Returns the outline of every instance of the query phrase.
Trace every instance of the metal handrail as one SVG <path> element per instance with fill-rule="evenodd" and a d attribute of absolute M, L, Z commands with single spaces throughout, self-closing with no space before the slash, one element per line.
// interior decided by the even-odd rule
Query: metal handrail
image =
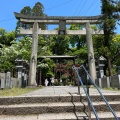
<path fill-rule="evenodd" d="M 90 97 L 87 92 L 84 86 L 80 76 L 78 72 L 78 70 L 74 65 L 73 68 L 75 70 L 78 77 L 79 81 L 81 84 L 86 95 L 89 103 L 92 108 L 93 111 L 95 115 L 97 120 L 100 120 L 94 107 L 90 98 Z"/>
<path fill-rule="evenodd" d="M 105 102 L 108 107 L 114 116 L 116 120 L 119 120 L 116 114 L 113 110 L 112 108 L 106 99 L 103 95 L 102 93 L 97 86 L 92 78 L 89 74 L 88 72 L 82 64 L 81 67 L 83 67 L 83 68 L 89 77 L 93 84 L 96 88 Z"/>

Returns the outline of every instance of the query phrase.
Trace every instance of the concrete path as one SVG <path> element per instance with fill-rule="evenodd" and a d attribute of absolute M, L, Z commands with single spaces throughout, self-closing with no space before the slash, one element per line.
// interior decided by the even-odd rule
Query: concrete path
<path fill-rule="evenodd" d="M 22 95 L 20 96 L 32 96 L 47 95 L 64 95 L 62 94 L 66 95 L 71 93 L 72 94 L 78 94 L 78 87 L 76 86 L 47 86 L 49 87 L 44 87 L 41 89 L 36 90 Z M 104 95 L 107 94 L 120 94 L 120 91 L 106 90 L 101 89 L 101 91 Z M 90 94 L 99 94 L 98 91 L 94 88 L 90 88 Z M 82 88 L 80 88 L 80 94 L 85 94 Z"/>

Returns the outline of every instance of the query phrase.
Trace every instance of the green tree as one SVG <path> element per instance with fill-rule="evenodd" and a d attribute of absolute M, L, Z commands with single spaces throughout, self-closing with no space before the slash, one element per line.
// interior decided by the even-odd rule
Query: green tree
<path fill-rule="evenodd" d="M 69 37 L 67 36 L 60 35 L 58 36 L 52 36 L 50 37 L 51 43 L 50 45 L 52 53 L 58 55 L 65 55 L 66 54 L 69 47 Z"/>
<path fill-rule="evenodd" d="M 118 65 L 119 63 L 120 49 L 120 35 L 118 34 L 119 35 L 114 35 L 109 47 L 109 51 L 110 49 L 109 54 L 109 55 L 111 59 L 111 63 L 114 65 Z M 104 35 L 93 35 L 93 42 L 95 54 L 96 58 L 102 55 L 102 56 L 106 57 L 106 55 L 108 52 L 107 53 L 108 48 L 104 46 Z M 107 68 L 107 67 L 106 65 L 105 72 Z"/>
<path fill-rule="evenodd" d="M 37 16 L 44 16 L 44 7 L 42 3 L 38 2 L 36 3 L 35 4 L 35 5 L 32 10 L 32 15 Z"/>
<path fill-rule="evenodd" d="M 44 7 L 42 3 L 38 2 L 36 3 L 35 4 L 35 5 L 32 9 L 32 15 L 37 16 L 46 16 L 46 14 L 44 12 Z M 39 28 L 44 29 L 42 30 L 46 29 L 46 25 L 44 24 L 39 24 Z"/>
<path fill-rule="evenodd" d="M 11 46 L 6 46 L 1 44 L 2 48 L 0 50 L 0 71 L 9 71 L 7 70 L 11 71 L 12 67 L 15 66 L 15 61 L 19 56 L 23 58 L 22 59 L 30 61 L 30 52 L 31 44 L 32 42 L 30 37 L 25 37 L 20 40 L 16 42 L 16 40 L 11 41 Z"/>
<path fill-rule="evenodd" d="M 40 16 L 46 16 L 46 14 L 44 14 L 44 5 L 43 7 L 42 3 L 38 2 L 36 3 L 35 4 L 32 9 L 31 7 L 30 9 L 30 6 L 26 6 L 19 12 L 26 15 Z M 19 27 L 21 27 L 25 29 L 32 28 L 32 25 L 30 24 L 26 24 L 22 23 L 18 20 L 16 28 L 16 34 L 18 31 Z M 39 24 L 39 27 L 42 29 L 46 29 L 46 25 L 42 24 Z"/>
<path fill-rule="evenodd" d="M 110 45 L 114 34 L 115 34 L 114 32 L 116 24 L 116 22 L 118 19 L 119 18 L 120 6 L 117 1 L 118 0 L 101 0 L 102 4 L 101 11 L 101 13 L 106 15 L 105 20 L 104 18 L 102 27 L 104 31 L 104 41 L 103 46 L 102 46 L 105 53 L 106 53 L 105 56 L 107 59 L 107 63 L 110 77 L 112 74 L 112 68 L 111 64 L 110 49 Z"/>
<path fill-rule="evenodd" d="M 7 32 L 5 29 L 1 28 L 0 29 L 0 36 L 2 36 L 6 34 Z"/>
<path fill-rule="evenodd" d="M 48 56 L 46 55 L 52 55 L 51 46 L 50 45 L 52 44 L 49 38 L 47 36 L 47 38 L 44 36 L 39 36 L 38 41 L 38 58 L 41 56 L 46 56 L 44 55 Z"/>
<path fill-rule="evenodd" d="M 95 54 L 95 56 L 102 56 L 100 55 L 105 56 L 106 54 L 107 53 L 103 50 L 101 49 L 104 48 L 104 36 L 102 35 L 93 35 L 92 37 L 94 50 Z"/>
<path fill-rule="evenodd" d="M 70 48 L 69 54 L 75 56 L 77 56 L 76 63 L 82 64 L 87 62 L 87 57 L 88 59 L 87 54 L 86 40 L 86 36 L 84 35 L 71 35 L 70 37 L 69 35 L 69 39 L 70 43 L 69 41 L 71 47 Z M 80 30 L 84 29 L 84 26 L 82 25 L 70 25 L 70 28 L 68 29 L 73 30 Z"/>
<path fill-rule="evenodd" d="M 72 35 L 74 36 L 70 36 L 70 43 L 72 47 L 77 47 L 78 50 L 86 44 L 86 37 L 83 35 Z M 70 25 L 70 28 L 68 29 L 73 30 L 82 30 L 84 27 L 81 25 Z"/>
<path fill-rule="evenodd" d="M 112 61 L 115 65 L 120 66 L 120 34 L 117 35 L 116 34 L 112 40 L 111 48 L 112 50 Z"/>
<path fill-rule="evenodd" d="M 16 31 L 15 29 L 16 33 L 16 36 L 19 31 L 17 30 L 21 27 L 25 29 L 30 28 L 31 28 L 31 25 L 22 23 L 18 20 L 17 22 Z M 26 15 L 31 15 L 32 13 L 32 9 L 28 6 L 26 6 L 19 12 Z"/>
<path fill-rule="evenodd" d="M 87 59 L 88 61 L 87 53 L 87 49 L 86 45 L 84 46 L 78 50 L 79 49 L 73 48 L 71 48 L 72 53 L 71 51 L 70 55 L 75 56 L 76 56 L 76 63 L 81 64 L 88 63 Z"/>
<path fill-rule="evenodd" d="M 8 32 L 4 29 L 2 28 L 0 28 L 0 43 L 6 45 L 6 46 L 10 46 L 11 44 L 11 40 L 12 42 L 15 38 L 15 32 L 14 31 Z"/>
<path fill-rule="evenodd" d="M 31 51 L 30 51 L 32 43 L 31 38 L 32 37 L 28 37 L 24 36 L 26 37 L 21 38 L 21 40 L 17 41 L 13 40 L 15 41 L 12 41 L 12 44 L 10 48 L 14 48 L 15 52 L 12 53 L 16 54 L 17 59 L 20 55 L 22 58 L 22 59 L 30 61 L 30 57 Z"/>
<path fill-rule="evenodd" d="M 39 62 L 37 66 L 40 70 L 41 68 L 43 80 L 44 79 L 47 77 L 49 77 L 54 76 L 53 69 L 55 66 L 55 65 L 54 61 L 49 58 L 45 58 L 40 62 Z"/>
<path fill-rule="evenodd" d="M 12 71 L 10 70 L 12 70 L 12 66 L 13 68 L 14 66 L 13 62 L 11 58 L 12 56 L 11 57 L 12 53 L 12 52 L 9 47 L 7 47 L 4 45 L 3 44 L 1 49 L 0 47 L 0 72 Z"/>
<path fill-rule="evenodd" d="M 32 8 L 31 10 L 30 6 L 26 6 L 19 12 L 27 15 L 31 15 L 32 13 Z"/>

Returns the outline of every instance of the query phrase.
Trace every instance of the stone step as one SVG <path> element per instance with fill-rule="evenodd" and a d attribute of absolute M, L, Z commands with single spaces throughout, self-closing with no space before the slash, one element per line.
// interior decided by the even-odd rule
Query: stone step
<path fill-rule="evenodd" d="M 80 102 L 59 102 L 57 103 L 40 103 L 42 104 L 38 103 L 26 104 L 27 103 L 22 104 L 6 105 L 1 105 L 0 108 L 0 115 L 22 115 L 37 114 L 52 113 L 56 113 L 73 112 L 82 112 L 87 111 L 88 107 L 87 109 L 87 102 L 82 103 Z M 105 103 L 103 102 L 94 102 L 93 104 L 97 112 L 101 111 L 105 112 L 109 111 L 109 110 Z M 113 110 L 118 111 L 120 111 L 120 102 L 118 101 L 114 102 L 109 102 L 109 103 L 113 109 Z"/>
<path fill-rule="evenodd" d="M 51 114 L 47 113 L 49 114 L 39 114 L 39 118 L 38 116 L 39 120 L 79 120 L 76 118 L 78 118 L 75 113 L 60 113 L 56 114 L 52 113 Z M 81 112 L 80 114 L 82 117 L 78 119 L 80 120 L 84 120 L 84 118 L 89 118 L 86 116 L 87 115 Z"/>
<path fill-rule="evenodd" d="M 76 120 L 76 117 L 74 113 L 57 113 L 59 114 L 51 113 L 46 113 L 48 114 L 44 114 L 32 115 L 21 115 L 23 116 L 19 115 L 15 116 L 7 115 L 0 115 L 0 120 Z"/>
<path fill-rule="evenodd" d="M 29 103 L 43 103 L 52 102 L 50 103 L 59 102 L 77 102 L 81 101 L 82 102 L 86 102 L 87 100 L 86 96 L 84 94 L 80 95 L 74 94 L 70 94 L 72 95 L 58 95 L 44 96 L 46 95 L 42 96 L 28 96 L 24 97 L 26 96 L 12 97 L 0 97 L 0 105 L 7 105 L 14 104 Z M 104 95 L 108 101 L 120 101 L 120 94 L 107 94 L 105 95 Z M 91 97 L 90 97 L 93 102 L 96 101 L 94 102 L 98 101 L 102 101 L 102 98 L 98 95 L 91 95 Z"/>
<path fill-rule="evenodd" d="M 110 112 L 99 112 L 97 113 L 99 118 L 101 119 L 99 120 L 115 120 L 115 119 L 112 113 Z M 76 112 L 76 115 L 78 120 L 83 118 L 83 116 L 88 120 L 88 118 L 85 113 L 82 113 L 82 116 L 80 112 Z M 96 120 L 96 118 L 94 114 L 93 115 L 93 111 L 91 114 L 91 118 L 92 120 Z M 120 112 L 116 112 L 116 114 L 118 118 L 119 120 L 120 118 Z M 88 114 L 88 113 L 87 112 L 87 114 Z"/>
<path fill-rule="evenodd" d="M 82 112 L 76 112 L 76 114 L 69 112 L 71 113 L 56 113 L 58 114 L 52 113 L 39 114 L 35 115 L 13 115 L 15 116 L 11 115 L 0 115 L 0 120 L 86 120 L 84 119 L 88 120 L 88 118 L 86 114 Z M 115 119 L 111 113 L 109 112 L 103 112 L 105 113 L 101 112 L 98 112 L 98 117 L 99 115 L 100 120 L 115 120 Z M 96 119 L 93 113 L 92 112 L 91 116 L 92 119 L 90 120 L 96 120 Z M 117 115 L 120 120 L 120 112 L 116 112 Z"/>
<path fill-rule="evenodd" d="M 80 113 L 80 115 L 78 118 L 75 113 L 71 112 L 73 113 L 59 113 L 55 114 L 57 113 L 52 113 L 38 114 L 34 115 L 36 114 L 32 115 L 0 115 L 0 120 L 78 120 L 79 117 L 79 120 L 84 120 L 85 117 L 86 119 L 87 120 L 88 119 L 87 115 L 84 113 Z"/>

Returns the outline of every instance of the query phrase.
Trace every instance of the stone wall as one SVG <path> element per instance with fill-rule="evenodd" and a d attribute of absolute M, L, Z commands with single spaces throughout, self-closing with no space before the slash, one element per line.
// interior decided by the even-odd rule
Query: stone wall
<path fill-rule="evenodd" d="M 95 82 L 97 85 L 98 86 L 101 88 L 111 88 L 109 87 L 120 89 L 120 73 L 119 75 L 115 75 L 110 77 L 105 77 L 96 79 Z"/>
<path fill-rule="evenodd" d="M 17 78 L 13 78 L 11 77 L 11 73 L 9 72 L 5 73 L 0 73 L 0 89 L 9 88 L 18 87 L 22 87 L 20 86 L 21 80 Z"/>

